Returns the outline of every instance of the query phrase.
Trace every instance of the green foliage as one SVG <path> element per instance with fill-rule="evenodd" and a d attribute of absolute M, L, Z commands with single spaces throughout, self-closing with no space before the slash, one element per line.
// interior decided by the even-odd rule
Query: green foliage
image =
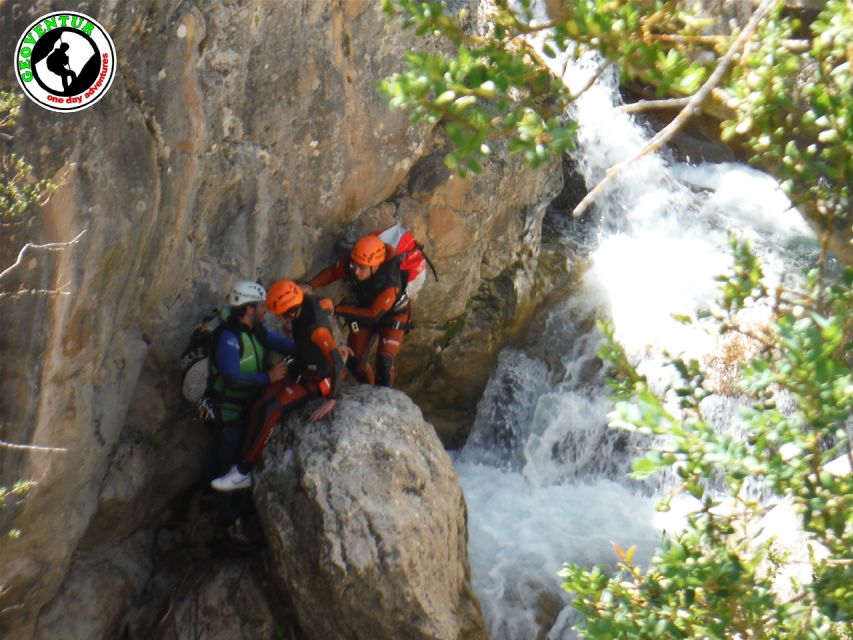
<path fill-rule="evenodd" d="M 0 91 L 0 131 L 7 129 L 11 129 L 20 111 L 20 107 L 24 97 L 19 93 L 11 91 Z"/>
<path fill-rule="evenodd" d="M 445 333 L 443 342 L 448 343 L 461 333 L 465 325 L 465 317 L 464 314 L 448 321 L 444 326 Z"/>
<path fill-rule="evenodd" d="M 790 50 L 784 44 L 798 26 L 796 21 L 781 18 L 778 13 L 762 25 L 754 40 L 756 45 L 733 71 L 729 91 L 733 99 L 729 104 L 735 108 L 735 116 L 722 125 L 723 139 L 743 135 L 746 144 L 762 162 L 773 167 L 788 194 L 796 204 L 814 208 L 830 222 L 832 217 L 849 215 L 850 185 L 853 174 L 853 73 L 850 68 L 853 45 L 853 4 L 844 0 L 829 0 L 811 27 L 810 49 L 803 53 Z"/>
<path fill-rule="evenodd" d="M 13 219 L 20 218 L 34 206 L 43 204 L 47 198 L 58 186 L 47 179 L 38 180 L 34 177 L 31 165 L 14 153 L 0 153 L 0 218 Z M 18 116 L 23 98 L 19 93 L 11 91 L 0 91 L 0 137 L 12 138 L 6 131 L 12 129 Z"/>
<path fill-rule="evenodd" d="M 0 511 L 7 506 L 7 500 L 16 499 L 22 499 L 34 483 L 27 481 L 18 481 L 10 488 L 0 486 Z M 17 540 L 21 535 L 21 530 L 13 528 L 0 535 L 0 547 L 8 541 Z M 0 595 L 4 592 L 6 586 L 2 581 L 2 577 L 0 577 Z"/>
<path fill-rule="evenodd" d="M 4 508 L 7 504 L 7 500 L 17 498 L 22 498 L 29 490 L 33 483 L 26 481 L 18 481 L 10 488 L 0 486 L 0 509 Z M 11 540 L 19 538 L 21 534 L 20 530 L 16 529 L 11 529 L 0 537 L 0 545 L 5 540 Z"/>
<path fill-rule="evenodd" d="M 379 86 L 395 107 L 410 110 L 413 122 L 443 123 L 453 148 L 445 161 L 462 176 L 478 172 L 490 152 L 489 139 L 507 139 L 510 152 L 520 153 L 534 166 L 573 147 L 576 128 L 566 110 L 577 97 L 568 90 L 548 61 L 565 52 L 575 56 L 594 49 L 621 68 L 622 78 L 653 86 L 660 96 L 688 96 L 698 91 L 738 34 L 707 35 L 712 22 L 673 0 L 554 0 L 548 2 L 550 22 L 535 22 L 529 1 L 496 0 L 489 34 L 477 36 L 464 29 L 465 15 L 449 15 L 443 3 L 412 0 L 382 0 L 386 13 L 402 16 L 404 26 L 414 28 L 418 34 L 441 36 L 454 43 L 455 53 L 409 53 L 405 70 L 386 79 Z M 752 159 L 778 174 L 786 191 L 807 217 L 828 223 L 850 215 L 850 184 L 853 180 L 853 75 L 850 70 L 853 43 L 853 5 L 847 0 L 828 0 L 811 27 L 811 37 L 804 43 L 791 39 L 801 24 L 784 14 L 784 3 L 778 1 L 712 94 L 716 103 L 734 116 L 722 123 L 722 138 L 737 138 L 754 153 Z"/>
<path fill-rule="evenodd" d="M 394 107 L 410 110 L 412 122 L 444 123 L 447 135 L 454 147 L 446 158 L 447 165 L 463 176 L 481 172 L 483 162 L 491 153 L 489 139 L 507 138 L 511 152 L 521 153 L 531 165 L 536 166 L 550 157 L 573 147 L 575 128 L 563 115 L 563 104 L 571 99 L 567 88 L 545 67 L 513 47 L 519 43 L 511 32 L 498 25 L 490 37 L 467 36 L 462 26 L 466 15 L 449 16 L 442 3 L 397 2 L 406 15 L 404 26 L 414 26 L 418 33 L 441 33 L 451 38 L 456 48 L 455 55 L 432 53 L 410 53 L 406 55 L 407 71 L 383 80 L 379 86 Z M 387 1 L 382 3 L 388 13 L 394 11 L 394 3 Z M 504 12 L 509 20 L 513 13 Z"/>
<path fill-rule="evenodd" d="M 613 338 L 613 328 L 603 324 L 607 340 L 600 354 L 612 367 L 612 387 L 616 402 L 611 425 L 665 438 L 665 449 L 652 450 L 634 462 L 632 475 L 638 479 L 672 468 L 680 483 L 679 492 L 695 497 L 698 509 L 689 516 L 685 529 L 664 542 L 645 571 L 632 563 L 632 556 L 616 547 L 620 559 L 618 576 L 608 576 L 602 567 L 566 566 L 562 573 L 565 588 L 577 595 L 573 605 L 585 615 L 584 638 L 848 638 L 853 606 L 853 475 L 828 473 L 824 468 L 829 461 L 844 455 L 853 463 L 846 425 L 853 411 L 853 270 L 848 270 L 836 281 L 827 283 L 818 271 L 809 273 L 803 290 L 774 289 L 771 293 L 763 283 L 761 267 L 747 245 L 732 241 L 735 258 L 733 273 L 721 278 L 720 309 L 712 313 L 723 331 L 738 332 L 760 346 L 759 355 L 743 367 L 737 390 L 752 402 L 739 418 L 744 437 L 727 430 L 719 434 L 702 414 L 702 400 L 711 394 L 703 366 L 698 361 L 671 360 L 677 379 L 662 395 L 654 392 Z M 772 540 L 756 543 L 757 523 L 766 511 L 754 497 L 757 486 L 792 503 L 811 542 L 826 550 L 826 558 L 811 563 L 812 582 L 795 586 L 796 597 L 781 601 L 773 582 L 785 558 L 774 549 Z M 749 299 L 770 301 L 774 318 L 760 331 L 739 326 L 737 313 Z M 786 396 L 791 407 L 783 411 L 775 404 L 775 397 Z M 658 508 L 666 511 L 673 496 L 666 497 Z M 749 492 L 744 490 L 747 479 L 754 484 Z"/>

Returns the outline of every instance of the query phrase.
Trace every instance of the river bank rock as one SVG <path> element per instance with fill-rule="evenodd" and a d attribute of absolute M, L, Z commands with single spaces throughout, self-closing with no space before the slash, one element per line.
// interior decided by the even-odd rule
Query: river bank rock
<path fill-rule="evenodd" d="M 474 639 L 486 637 L 482 615 L 471 585 L 467 551 L 467 520 L 465 502 L 452 465 L 433 430 L 410 399 L 399 391 L 358 385 L 347 387 L 330 420 L 308 425 L 302 415 L 292 415 L 271 439 L 264 454 L 264 469 L 256 474 L 255 500 L 265 530 L 276 575 L 293 599 L 300 625 L 311 639 Z"/>

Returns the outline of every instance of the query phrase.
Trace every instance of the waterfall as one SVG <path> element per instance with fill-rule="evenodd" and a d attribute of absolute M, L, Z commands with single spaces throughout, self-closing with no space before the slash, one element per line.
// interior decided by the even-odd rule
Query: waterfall
<path fill-rule="evenodd" d="M 688 314 L 711 303 L 717 293 L 713 276 L 725 272 L 731 261 L 726 238 L 731 231 L 751 240 L 771 280 L 795 279 L 804 266 L 816 260 L 817 244 L 813 234 L 771 177 L 738 163 L 688 165 L 665 155 L 650 155 L 628 166 L 598 202 L 591 232 L 580 239 L 568 229 L 563 239 L 574 269 L 585 269 L 576 289 L 536 321 L 525 348 L 504 349 L 482 397 L 470 438 L 455 460 L 469 510 L 469 545 L 473 579 L 493 640 L 572 639 L 575 618 L 556 573 L 564 563 L 616 565 L 611 541 L 625 548 L 637 544 L 636 561 L 645 565 L 665 533 L 677 528 L 690 504 L 679 502 L 671 513 L 657 513 L 654 506 L 670 481 L 665 477 L 644 483 L 625 478 L 640 442 L 636 436 L 606 427 L 609 404 L 602 368 L 595 355 L 601 340 L 593 321 L 600 316 L 612 318 L 618 339 L 648 379 L 664 382 L 672 375 L 663 365 L 662 351 L 704 359 L 713 365 L 722 389 L 735 368 L 725 358 L 727 346 L 698 323 L 686 326 L 673 321 L 672 313 Z M 651 135 L 636 120 L 617 110 L 616 75 L 598 82 L 576 103 L 574 116 L 579 123 L 579 147 L 573 159 L 590 188 L 602 178 L 607 167 L 636 155 Z M 723 393 L 705 401 L 718 429 L 732 428 L 741 399 Z M 570 69 L 579 87 L 590 72 L 590 60 Z M 757 306 L 748 312 L 757 323 L 768 314 Z"/>

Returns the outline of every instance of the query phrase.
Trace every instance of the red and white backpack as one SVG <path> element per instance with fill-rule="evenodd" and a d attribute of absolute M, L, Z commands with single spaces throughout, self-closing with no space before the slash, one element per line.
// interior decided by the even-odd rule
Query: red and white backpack
<path fill-rule="evenodd" d="M 413 299 L 426 280 L 426 267 L 429 266 L 437 280 L 437 275 L 433 266 L 423 251 L 423 247 L 418 243 L 410 230 L 397 223 L 385 229 L 372 232 L 387 245 L 393 248 L 396 256 L 402 256 L 401 269 L 407 272 L 407 279 L 406 294 L 409 299 Z"/>

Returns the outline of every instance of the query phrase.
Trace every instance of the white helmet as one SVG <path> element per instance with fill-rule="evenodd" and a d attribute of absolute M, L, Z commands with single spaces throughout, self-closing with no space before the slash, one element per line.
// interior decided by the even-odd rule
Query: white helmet
<path fill-rule="evenodd" d="M 228 306 L 237 307 L 248 304 L 254 304 L 264 302 L 266 298 L 266 291 L 261 285 L 253 281 L 239 281 L 234 285 L 227 298 Z"/>

